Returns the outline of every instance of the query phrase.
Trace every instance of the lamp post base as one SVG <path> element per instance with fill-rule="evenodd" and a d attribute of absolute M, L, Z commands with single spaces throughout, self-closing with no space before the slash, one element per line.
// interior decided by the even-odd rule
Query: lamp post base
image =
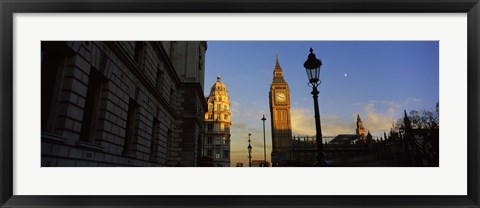
<path fill-rule="evenodd" d="M 317 167 L 327 167 L 330 165 L 323 159 L 315 161 L 314 166 Z"/>

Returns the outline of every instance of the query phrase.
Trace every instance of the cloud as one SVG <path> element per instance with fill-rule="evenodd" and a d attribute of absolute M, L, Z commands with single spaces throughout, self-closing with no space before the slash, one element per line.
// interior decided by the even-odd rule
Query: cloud
<path fill-rule="evenodd" d="M 403 104 L 398 102 L 392 101 L 382 101 L 382 105 L 383 104 L 389 107 L 390 108 L 400 108 L 404 105 Z"/>
<path fill-rule="evenodd" d="M 246 129 L 246 124 L 244 123 L 238 122 L 240 123 L 236 123 L 233 125 L 232 125 L 231 129 L 232 127 L 232 131 L 235 130 L 239 130 Z"/>
<path fill-rule="evenodd" d="M 389 130 L 392 125 L 395 113 L 399 112 L 403 105 L 400 103 L 392 101 L 384 101 L 380 102 L 370 102 L 364 105 L 364 115 L 359 115 L 362 119 L 365 128 L 373 134 L 376 135 L 381 135 L 385 131 Z M 378 105 L 384 105 L 379 107 Z"/>
<path fill-rule="evenodd" d="M 355 113 L 350 116 L 341 116 L 333 114 L 321 114 L 321 120 L 322 136 L 335 136 L 339 134 L 354 134 L 356 130 L 356 120 L 357 114 L 359 114 L 363 122 L 365 128 L 375 135 L 383 135 L 383 132 L 389 130 L 392 124 L 395 114 L 401 111 L 403 104 L 392 101 L 381 101 L 373 100 L 363 104 L 363 112 L 359 112 Z M 312 136 L 316 134 L 313 110 L 301 108 L 292 108 L 291 111 L 292 131 L 294 135 L 298 135 L 302 136 L 307 135 Z"/>
<path fill-rule="evenodd" d="M 401 116 L 403 116 L 403 109 L 406 109 L 408 112 L 409 106 L 415 103 L 423 103 L 424 99 L 411 97 L 410 98 L 400 101 L 382 100 L 384 101 L 371 100 L 363 104 L 363 113 L 360 113 L 364 126 L 368 130 L 375 136 L 377 135 L 382 136 L 384 131 L 388 131 L 391 127 L 393 122 Z"/>
<path fill-rule="evenodd" d="M 373 111 L 375 107 L 375 103 L 371 102 L 372 103 L 367 103 L 364 107 L 364 111 L 366 112 Z"/>
<path fill-rule="evenodd" d="M 419 98 L 411 98 L 413 102 L 418 103 L 423 102 L 423 99 Z"/>
<path fill-rule="evenodd" d="M 263 134 L 263 128 L 259 117 L 258 121 L 258 127 L 251 127 L 252 125 L 256 126 L 256 124 L 240 122 L 238 123 L 234 123 L 231 128 L 231 165 L 235 166 L 238 161 L 244 164 L 244 166 L 248 166 L 248 152 L 247 148 L 248 144 L 248 135 L 250 132 L 251 136 L 252 154 L 253 160 L 263 160 L 264 151 Z M 271 161 L 270 160 L 271 148 L 271 136 L 269 127 L 269 123 L 267 120 L 266 125 L 266 132 L 265 139 L 266 152 L 267 160 Z M 266 117 L 268 119 L 267 114 Z"/>
<path fill-rule="evenodd" d="M 292 132 L 297 135 L 314 135 L 315 133 L 315 123 L 312 111 L 307 109 L 299 108 L 292 108 L 291 111 L 291 118 Z"/>
<path fill-rule="evenodd" d="M 330 114 L 321 115 L 321 119 L 322 136 L 335 136 L 339 134 L 342 134 L 355 132 L 355 121 L 351 118 L 342 118 L 337 115 Z M 316 134 L 315 123 L 314 115 L 313 110 L 301 108 L 292 108 L 291 111 L 292 131 L 294 135 L 307 135 L 312 136 Z"/>
<path fill-rule="evenodd" d="M 238 108 L 240 107 L 240 103 L 235 101 L 231 101 L 233 102 L 230 102 L 230 110 L 232 114 L 235 114 L 239 112 Z"/>

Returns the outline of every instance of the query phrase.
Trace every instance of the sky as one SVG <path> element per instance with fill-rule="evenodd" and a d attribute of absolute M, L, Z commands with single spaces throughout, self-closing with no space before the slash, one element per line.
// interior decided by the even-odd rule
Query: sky
<path fill-rule="evenodd" d="M 290 89 L 292 131 L 294 135 L 315 135 L 313 99 L 311 94 L 312 88 L 307 85 L 308 81 L 303 64 L 307 59 L 310 47 L 323 64 L 320 71 L 319 101 L 320 116 L 323 136 L 335 136 L 339 134 L 355 134 L 356 117 L 359 113 L 366 130 L 370 131 L 374 139 L 383 136 L 383 132 L 388 132 L 394 121 L 403 116 L 403 110 L 432 110 L 439 99 L 439 43 L 435 41 L 208 41 L 205 63 L 205 97 L 210 93 L 210 89 L 219 74 L 226 85 L 230 99 L 231 109 L 231 165 L 235 166 L 238 162 L 248 165 L 248 133 L 252 133 L 252 160 L 263 160 L 264 152 L 262 114 L 266 117 L 265 127 L 267 160 L 271 162 L 271 124 L 268 95 L 273 76 L 276 52 L 286 80 Z"/>

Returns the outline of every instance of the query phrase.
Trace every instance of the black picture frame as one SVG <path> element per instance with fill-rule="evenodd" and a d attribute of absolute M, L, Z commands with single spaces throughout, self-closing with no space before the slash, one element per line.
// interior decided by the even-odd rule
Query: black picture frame
<path fill-rule="evenodd" d="M 327 0 L 258 0 L 254 1 L 234 0 L 225 1 L 221 0 L 180 0 L 176 1 L 166 0 L 96 0 L 84 1 L 76 0 L 72 1 L 60 0 L 0 0 L 1 18 L 1 52 L 0 61 L 1 65 L 0 82 L 1 118 L 0 133 L 1 137 L 0 148 L 1 157 L 0 166 L 0 204 L 4 207 L 140 207 L 222 207 L 226 206 L 243 207 L 386 207 L 480 207 L 479 181 L 479 133 L 478 128 L 479 106 L 479 44 L 479 19 L 480 7 L 479 0 L 414 0 L 410 1 L 388 0 L 339 0 L 335 1 Z M 223 13 L 227 12 L 232 13 L 308 13 L 312 12 L 349 13 L 467 13 L 468 37 L 468 172 L 468 194 L 464 196 L 307 196 L 35 196 L 13 195 L 13 152 L 12 148 L 13 140 L 13 52 L 13 14 L 18 13 L 60 13 L 68 13 L 146 13 L 158 12 L 173 13 L 195 13 L 204 12 Z"/>

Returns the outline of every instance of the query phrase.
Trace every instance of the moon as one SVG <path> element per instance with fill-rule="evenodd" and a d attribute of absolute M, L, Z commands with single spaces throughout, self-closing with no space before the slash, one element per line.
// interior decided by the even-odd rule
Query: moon
<path fill-rule="evenodd" d="M 347 74 L 345 72 L 344 76 L 347 77 Z"/>

